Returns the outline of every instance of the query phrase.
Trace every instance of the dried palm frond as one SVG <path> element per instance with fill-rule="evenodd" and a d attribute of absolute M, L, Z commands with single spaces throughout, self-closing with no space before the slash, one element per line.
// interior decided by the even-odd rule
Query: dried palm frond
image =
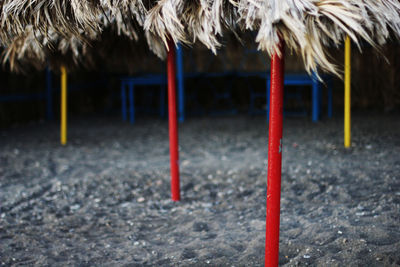
<path fill-rule="evenodd" d="M 5 0 L 0 5 L 2 11 L 0 37 L 3 43 L 14 46 L 13 41 L 21 42 L 21 36 L 27 36 L 26 29 L 30 27 L 35 36 L 40 36 L 35 42 L 43 43 L 52 33 L 57 33 L 59 39 L 65 38 L 68 45 L 59 45 L 63 41 L 58 41 L 58 49 L 64 50 L 71 45 L 71 38 L 82 41 L 76 43 L 80 45 L 86 40 L 96 40 L 105 28 L 112 27 L 119 34 L 127 36 L 134 40 L 138 40 L 138 31 L 143 31 L 148 45 L 159 56 L 164 58 L 168 39 L 172 39 L 175 43 L 180 42 L 192 45 L 197 39 L 215 53 L 220 44 L 219 38 L 226 30 L 235 31 L 239 29 L 257 31 L 256 41 L 260 50 L 266 51 L 270 54 L 278 52 L 277 47 L 281 37 L 288 47 L 302 56 L 307 70 L 316 70 L 318 65 L 327 72 L 338 73 L 327 52 L 326 46 L 339 46 L 347 34 L 357 46 L 362 39 L 376 47 L 385 43 L 391 32 L 400 37 L 400 2 L 396 0 L 185 0 L 85 0 Z M 22 44 L 20 50 L 13 48 L 14 52 L 20 55 L 26 54 Z"/>
<path fill-rule="evenodd" d="M 14 71 L 23 71 L 26 64 L 31 62 L 37 69 L 41 69 L 46 66 L 46 62 L 51 56 L 57 54 L 58 56 L 69 55 L 62 58 L 67 61 L 74 65 L 78 64 L 88 45 L 88 43 L 79 38 L 74 35 L 61 35 L 54 31 L 48 31 L 44 36 L 40 31 L 36 30 L 31 26 L 28 26 L 23 33 L 12 40 L 9 45 L 5 47 L 2 57 L 3 64 L 9 64 L 10 69 Z"/>
<path fill-rule="evenodd" d="M 24 35 L 16 37 L 9 46 L 5 47 L 2 54 L 2 63 L 14 71 L 23 73 L 30 70 L 31 64 L 35 68 L 40 70 L 47 66 L 53 70 L 58 71 L 61 65 L 65 65 L 70 70 L 85 68 L 86 69 L 116 72 L 134 73 L 138 71 L 152 70 L 153 72 L 161 69 L 157 67 L 161 62 L 151 52 L 145 42 L 136 42 L 127 36 L 118 36 L 115 24 L 105 28 L 101 34 L 97 36 L 95 40 L 91 39 L 86 41 L 80 39 L 73 36 L 67 38 L 54 32 L 45 36 L 33 31 L 32 27 L 27 28 Z M 136 34 L 138 38 L 144 39 L 144 32 L 139 30 Z"/>
<path fill-rule="evenodd" d="M 167 47 L 167 38 L 172 38 L 175 43 L 180 42 L 189 44 L 193 44 L 197 40 L 201 41 L 204 45 L 215 53 L 220 44 L 218 41 L 218 35 L 222 35 L 224 28 L 232 26 L 229 28 L 234 29 L 234 19 L 230 16 L 233 12 L 234 8 L 228 1 L 222 0 L 177 1 L 171 0 L 161 0 L 150 10 L 145 22 L 144 30 L 160 37 Z"/>
<path fill-rule="evenodd" d="M 258 34 L 256 40 L 259 44 L 259 48 L 271 54 L 276 51 L 280 36 L 290 48 L 301 54 L 308 70 L 316 69 L 317 65 L 330 72 L 336 73 L 336 69 L 327 56 L 325 50 L 326 45 L 338 45 L 342 42 L 346 34 L 358 45 L 361 38 L 373 45 L 383 44 L 389 36 L 389 29 L 393 30 L 399 37 L 400 33 L 400 2 L 395 0 L 271 0 L 239 0 L 237 3 L 240 20 L 246 29 L 258 29 Z"/>
<path fill-rule="evenodd" d="M 100 6 L 94 1 L 66 0 L 5 0 L 0 3 L 1 13 L 1 28 L 0 37 L 3 43 L 11 39 L 16 35 L 25 35 L 25 27 L 29 25 L 42 34 L 46 34 L 51 29 L 61 34 L 80 36 L 80 31 L 98 31 L 100 27 L 98 18 L 101 14 Z"/>

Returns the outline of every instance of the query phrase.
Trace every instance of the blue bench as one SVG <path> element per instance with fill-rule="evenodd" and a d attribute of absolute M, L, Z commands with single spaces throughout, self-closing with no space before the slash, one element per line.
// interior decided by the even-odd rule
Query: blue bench
<path fill-rule="evenodd" d="M 284 86 L 311 86 L 312 90 L 312 121 L 316 122 L 320 119 L 321 109 L 320 111 L 321 103 L 321 91 L 322 85 L 314 73 L 311 76 L 306 73 L 302 74 L 296 73 L 286 73 L 284 79 Z M 245 78 L 255 77 L 265 79 L 266 83 L 266 92 L 251 92 L 250 97 L 249 114 L 256 114 L 258 113 L 255 107 L 255 98 L 266 98 L 267 108 L 266 107 L 267 116 L 269 116 L 269 103 L 270 81 L 270 72 L 238 72 L 238 76 Z M 321 78 L 327 83 L 328 107 L 327 113 L 329 118 L 333 117 L 332 116 L 332 82 L 331 77 L 327 75 L 323 75 Z M 297 94 L 295 97 L 299 97 Z"/>
<path fill-rule="evenodd" d="M 178 108 L 179 120 L 180 122 L 184 121 L 185 115 L 184 104 L 185 100 L 184 80 L 188 78 L 200 77 L 205 79 L 210 78 L 236 76 L 234 77 L 247 78 L 258 78 L 265 79 L 266 83 L 266 92 L 262 93 L 258 93 L 252 90 L 250 93 L 250 103 L 249 105 L 250 113 L 254 112 L 255 108 L 255 99 L 259 97 L 266 99 L 267 105 L 267 117 L 269 113 L 269 99 L 270 77 L 270 73 L 267 71 L 263 72 L 257 71 L 250 72 L 237 70 L 237 71 L 207 72 L 202 73 L 194 72 L 185 74 L 183 70 L 183 53 L 182 48 L 178 45 L 177 54 L 177 65 L 178 93 Z M 311 86 L 312 90 L 312 121 L 316 122 L 319 120 L 321 112 L 320 110 L 322 93 L 321 92 L 322 85 L 314 73 L 311 77 L 308 73 L 296 74 L 289 74 L 285 74 L 284 84 L 287 86 Z M 332 117 L 332 81 L 330 76 L 325 75 L 321 77 L 327 83 L 328 97 L 328 118 Z M 245 49 L 244 51 L 245 57 L 249 54 L 261 54 L 257 49 Z M 230 97 L 230 94 L 224 93 L 217 97 L 225 98 Z M 243 62 L 240 63 L 241 69 L 243 69 Z"/>
<path fill-rule="evenodd" d="M 44 97 L 46 100 L 46 118 L 50 120 L 54 119 L 53 106 L 53 94 L 55 90 L 60 92 L 60 86 L 54 86 L 53 83 L 53 76 L 51 70 L 48 68 L 46 68 L 46 93 L 43 93 Z M 108 83 L 108 78 L 106 77 L 101 77 L 95 81 L 75 83 L 68 83 L 68 93 L 73 91 L 77 91 L 90 88 L 95 88 L 98 86 L 103 86 Z"/>
<path fill-rule="evenodd" d="M 320 119 L 321 95 L 322 97 L 321 90 L 321 83 L 318 79 L 315 73 L 311 76 L 307 74 L 285 74 L 284 81 L 284 85 L 288 86 L 292 85 L 301 86 L 312 86 L 312 121 L 316 122 Z M 332 89 L 331 78 L 328 76 L 322 76 L 322 79 L 326 80 L 328 84 L 327 88 L 328 90 L 328 110 L 327 114 L 330 119 L 332 116 Z M 270 87 L 270 74 L 267 77 L 267 88 L 266 92 L 267 100 L 267 107 L 269 107 Z M 269 119 L 269 108 L 267 108 L 267 116 Z"/>
<path fill-rule="evenodd" d="M 145 86 L 156 85 L 165 86 L 167 83 L 166 75 L 150 74 L 141 74 L 143 75 L 124 77 L 120 79 L 121 99 L 122 104 L 121 107 L 122 117 L 125 122 L 128 118 L 127 114 L 129 108 L 129 119 L 132 124 L 135 122 L 135 113 L 134 92 L 135 86 Z M 198 78 L 206 80 L 209 78 L 222 77 L 227 75 L 227 73 L 211 72 L 194 72 L 184 73 L 183 58 L 183 50 L 181 45 L 178 45 L 176 52 L 177 81 L 178 105 L 178 118 L 179 122 L 183 122 L 185 118 L 185 97 L 184 80 L 188 78 Z M 161 116 L 163 117 L 165 113 L 165 90 L 160 90 L 160 102 L 159 111 Z"/>
<path fill-rule="evenodd" d="M 255 110 L 254 104 L 255 98 L 260 97 L 266 99 L 267 107 L 269 106 L 270 75 L 268 71 L 262 72 L 257 71 L 253 72 L 239 71 L 207 72 L 198 72 L 196 71 L 184 73 L 183 60 L 183 50 L 180 44 L 178 46 L 176 55 L 177 69 L 178 116 L 179 122 L 185 121 L 185 88 L 184 83 L 187 78 L 198 78 L 205 80 L 210 78 L 227 77 L 235 77 L 248 78 L 255 77 L 265 79 L 266 83 L 266 89 L 265 93 L 250 92 L 250 110 Z M 144 86 L 153 85 L 167 85 L 166 75 L 159 75 L 149 74 L 133 77 L 126 77 L 121 79 L 122 118 L 127 121 L 127 95 L 126 90 L 128 90 L 129 100 L 130 123 L 134 123 L 135 108 L 134 105 L 134 87 L 140 85 Z M 302 74 L 285 74 L 284 84 L 287 86 L 311 86 L 312 90 L 312 121 L 318 121 L 321 113 L 320 109 L 321 103 L 321 84 L 313 73 L 311 76 L 306 73 Z M 332 117 L 332 85 L 330 76 L 321 77 L 327 82 L 328 96 L 328 117 Z M 165 90 L 160 90 L 160 115 L 163 116 L 165 109 Z M 223 91 L 223 93 L 214 95 L 214 98 L 228 98 L 232 95 Z M 248 53 L 259 53 L 258 51 L 249 50 Z M 268 116 L 268 107 L 266 110 Z"/>
<path fill-rule="evenodd" d="M 53 117 L 52 104 L 52 98 L 51 75 L 50 71 L 46 68 L 46 92 L 34 93 L 16 94 L 4 95 L 0 95 L 0 102 L 17 102 L 36 101 L 40 101 L 45 100 L 46 102 L 46 118 L 48 119 L 52 119 Z"/>
<path fill-rule="evenodd" d="M 153 74 L 147 74 L 149 75 L 132 76 L 128 77 L 124 77 L 120 79 L 121 83 L 120 82 L 121 89 L 122 117 L 125 122 L 127 119 L 127 106 L 128 100 L 129 102 L 129 117 L 131 125 L 135 122 L 135 105 L 134 103 L 135 87 L 139 86 L 160 85 L 160 96 L 159 111 L 161 116 L 164 117 L 165 115 L 165 95 L 166 91 L 165 88 L 167 84 L 167 78 L 165 74 L 159 74 L 161 75 Z M 127 99 L 127 90 L 128 92 L 128 96 L 129 100 Z"/>
<path fill-rule="evenodd" d="M 266 55 L 263 55 L 258 49 L 245 47 L 243 53 L 244 55 L 240 63 L 238 72 L 237 73 L 238 77 L 245 78 L 252 78 L 265 79 L 266 85 L 266 91 L 260 92 L 255 91 L 251 84 L 247 84 L 250 88 L 250 93 L 249 114 L 253 115 L 263 113 L 265 113 L 265 110 L 257 110 L 255 107 L 255 100 L 258 98 L 266 99 L 266 106 L 267 119 L 269 116 L 269 99 L 270 77 L 270 71 L 244 71 L 246 62 L 248 59 L 249 55 L 255 55 L 259 61 L 263 62 L 266 69 L 268 68 L 265 59 Z M 317 78 L 314 72 L 311 76 L 307 73 L 285 73 L 284 81 L 284 85 L 289 86 L 311 86 L 312 90 L 312 121 L 317 122 L 320 117 L 321 96 L 322 96 L 321 92 L 322 84 Z M 327 83 L 328 95 L 328 117 L 332 117 L 332 81 L 331 77 L 327 75 L 323 75 L 321 78 Z M 301 92 L 297 91 L 295 94 L 285 93 L 284 95 L 285 99 L 291 98 L 295 98 L 297 102 L 302 102 L 302 97 Z M 298 112 L 290 114 L 301 115 L 305 115 L 306 112 Z M 255 38 L 255 34 L 253 32 L 251 37 Z M 283 113 L 287 114 L 290 113 L 286 111 Z"/>
<path fill-rule="evenodd" d="M 228 69 L 228 62 L 225 56 L 220 57 L 223 70 L 221 71 L 209 71 L 216 58 L 215 56 L 208 57 L 208 63 L 205 67 L 206 71 L 199 71 L 193 59 L 192 53 L 189 53 L 188 58 L 190 62 L 192 70 L 188 72 L 184 72 L 183 67 L 183 50 L 180 44 L 178 45 L 177 52 L 177 68 L 178 102 L 178 114 L 179 122 L 183 122 L 185 118 L 185 93 L 184 82 L 188 79 L 198 79 L 202 83 L 206 83 L 208 87 L 212 88 L 214 107 L 218 105 L 218 101 L 224 100 L 229 107 L 229 110 L 217 110 L 215 109 L 210 112 L 211 115 L 232 114 L 236 114 L 237 112 L 232 100 L 231 90 L 233 86 L 233 79 L 229 79 L 227 84 L 220 90 L 213 85 L 210 79 L 221 78 L 232 78 L 236 77 L 236 71 Z M 211 52 L 207 51 L 211 54 Z"/>

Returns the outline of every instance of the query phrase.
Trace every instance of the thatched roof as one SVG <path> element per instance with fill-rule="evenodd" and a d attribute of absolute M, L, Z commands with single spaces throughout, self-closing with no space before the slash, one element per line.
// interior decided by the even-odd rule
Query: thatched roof
<path fill-rule="evenodd" d="M 354 43 L 358 44 L 362 39 L 376 46 L 383 44 L 389 38 L 391 33 L 400 36 L 400 2 L 396 0 L 193 0 L 102 0 L 98 1 L 62 0 L 4 0 L 0 5 L 2 11 L 0 19 L 1 23 L 0 38 L 4 45 L 11 47 L 12 51 L 8 54 L 28 55 L 23 48 L 31 47 L 35 54 L 41 54 L 39 44 L 48 47 L 52 46 L 60 51 L 68 47 L 81 54 L 84 49 L 77 49 L 76 44 L 82 44 L 86 40 L 96 39 L 104 28 L 112 27 L 120 34 L 126 35 L 133 39 L 138 39 L 138 29 L 143 32 L 149 46 L 160 57 L 165 56 L 165 49 L 168 37 L 177 42 L 191 44 L 198 40 L 215 52 L 219 46 L 219 37 L 227 30 L 233 31 L 248 30 L 257 31 L 256 41 L 259 45 L 259 49 L 264 50 L 271 54 L 275 52 L 281 35 L 289 48 L 303 57 L 307 70 L 314 69 L 318 66 L 329 72 L 337 72 L 325 51 L 326 46 L 337 46 L 342 43 L 346 35 L 350 36 Z M 36 39 L 36 45 L 30 45 L 25 42 Z"/>

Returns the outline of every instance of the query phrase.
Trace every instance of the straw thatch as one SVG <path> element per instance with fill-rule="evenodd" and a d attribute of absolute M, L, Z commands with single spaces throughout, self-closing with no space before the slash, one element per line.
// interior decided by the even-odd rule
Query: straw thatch
<path fill-rule="evenodd" d="M 3 63 L 9 62 L 11 70 L 25 70 L 27 65 L 33 65 L 35 68 L 40 69 L 45 67 L 47 61 L 48 61 L 55 56 L 59 56 L 60 52 L 63 55 L 68 55 L 68 57 L 74 64 L 78 63 L 81 54 L 86 54 L 87 43 L 84 42 L 80 39 L 73 35 L 66 37 L 54 32 L 52 32 L 45 36 L 31 27 L 27 27 L 24 33 L 18 36 L 14 37 L 13 41 L 9 44 L 3 52 Z M 61 61 L 66 61 L 66 58 L 60 58 Z"/>
<path fill-rule="evenodd" d="M 77 44 L 97 38 L 103 29 L 111 26 L 120 34 L 126 35 L 133 39 L 138 39 L 137 30 L 141 28 L 151 49 L 160 57 L 164 57 L 167 39 L 171 38 L 175 43 L 179 42 L 191 44 L 198 40 L 215 52 L 219 45 L 219 37 L 226 31 L 254 30 L 258 32 L 256 39 L 259 45 L 259 49 L 264 50 L 271 54 L 278 51 L 277 46 L 279 38 L 283 39 L 289 48 L 303 57 L 307 70 L 316 69 L 318 65 L 324 70 L 336 73 L 335 67 L 331 62 L 325 50 L 326 46 L 338 46 L 348 34 L 356 45 L 363 39 L 374 46 L 381 45 L 389 38 L 391 33 L 400 36 L 400 4 L 398 0 L 198 0 L 194 1 L 172 0 L 147 1 L 141 0 L 111 0 L 91 1 L 69 0 L 5 0 L 0 5 L 2 11 L 0 37 L 3 43 L 13 50 L 6 55 L 27 55 L 20 46 L 31 46 L 36 54 L 40 54 L 37 46 L 49 46 L 53 41 L 51 36 L 57 33 L 56 43 L 60 42 Z M 37 38 L 36 45 L 28 45 L 21 41 L 21 35 L 27 41 Z M 62 50 L 66 47 L 58 43 L 54 48 Z M 63 37 L 68 42 L 60 41 Z M 67 45 L 76 50 L 72 44 Z M 14 60 L 16 56 L 6 59 Z"/>

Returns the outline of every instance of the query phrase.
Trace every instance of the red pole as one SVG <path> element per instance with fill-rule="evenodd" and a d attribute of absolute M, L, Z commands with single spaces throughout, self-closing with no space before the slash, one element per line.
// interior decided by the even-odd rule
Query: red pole
<path fill-rule="evenodd" d="M 268 162 L 267 206 L 266 227 L 265 260 L 265 267 L 274 267 L 278 266 L 279 260 L 279 236 L 280 214 L 281 177 L 282 158 L 283 102 L 284 72 L 284 44 L 281 40 L 280 46 L 281 52 L 281 57 L 279 57 L 276 52 L 272 57 L 271 64 L 271 85 L 270 96 L 269 129 Z"/>
<path fill-rule="evenodd" d="M 175 49 L 175 45 L 172 40 L 168 40 L 168 47 L 169 49 L 167 57 L 168 88 L 168 98 L 169 120 L 169 131 L 170 153 L 171 180 L 171 195 L 173 201 L 180 201 L 179 165 L 178 142 L 177 115 L 176 106 L 176 64 Z"/>

